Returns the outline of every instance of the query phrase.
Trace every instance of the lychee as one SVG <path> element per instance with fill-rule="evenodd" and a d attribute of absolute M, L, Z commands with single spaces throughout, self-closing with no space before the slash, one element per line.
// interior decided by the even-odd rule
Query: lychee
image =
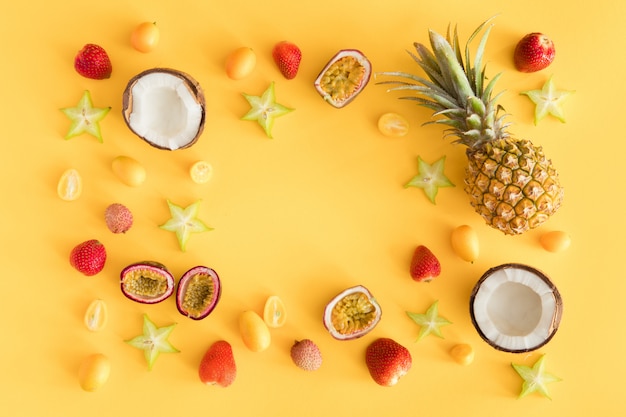
<path fill-rule="evenodd" d="M 130 229 L 133 223 L 133 216 L 130 210 L 122 204 L 118 203 L 113 203 L 106 208 L 105 213 L 105 222 L 110 231 L 117 234 L 120 233 L 124 233 Z"/>
<path fill-rule="evenodd" d="M 308 339 L 303 339 L 303 340 L 295 342 L 290 351 L 291 357 L 294 363 L 300 368 L 307 371 L 314 371 L 320 368 L 322 364 L 322 355 L 317 345 L 312 341 Z"/>

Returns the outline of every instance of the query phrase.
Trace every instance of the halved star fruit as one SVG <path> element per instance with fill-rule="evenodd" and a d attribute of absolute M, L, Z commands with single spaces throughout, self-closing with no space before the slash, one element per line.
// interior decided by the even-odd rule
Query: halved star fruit
<path fill-rule="evenodd" d="M 82 177 L 76 169 L 71 168 L 64 171 L 64 172 L 59 179 L 57 186 L 57 193 L 60 198 L 65 201 L 73 201 L 79 198 L 82 193 L 83 184 Z"/>
<path fill-rule="evenodd" d="M 99 123 L 110 111 L 111 107 L 99 108 L 93 106 L 90 92 L 86 90 L 78 103 L 75 107 L 62 108 L 61 110 L 72 122 L 70 127 L 64 139 L 69 139 L 84 133 L 89 134 L 97 138 L 99 142 L 103 142 Z"/>
<path fill-rule="evenodd" d="M 368 83 L 371 76 L 372 67 L 370 62 L 361 51 L 354 49 L 346 49 L 340 51 L 332 57 L 319 74 L 314 83 L 315 88 L 322 98 L 335 108 L 342 108 L 355 99 Z"/>
<path fill-rule="evenodd" d="M 125 342 L 136 348 L 143 350 L 146 361 L 148 365 L 148 369 L 152 370 L 154 364 L 160 353 L 175 353 L 180 352 L 167 340 L 177 324 L 172 324 L 165 327 L 157 327 L 149 318 L 145 313 L 143 319 L 143 333 Z"/>
<path fill-rule="evenodd" d="M 444 187 L 453 187 L 455 186 L 447 177 L 444 173 L 445 159 L 447 158 L 444 156 L 439 159 L 432 164 L 428 164 L 418 155 L 418 166 L 419 174 L 413 177 L 405 186 L 405 188 L 414 187 L 423 189 L 428 199 L 434 204 L 436 204 L 435 199 L 438 193 L 439 188 Z"/>
<path fill-rule="evenodd" d="M 171 296 L 174 291 L 174 277 L 163 264 L 153 261 L 144 261 L 131 264 L 124 268 L 120 273 L 121 287 L 122 293 L 128 298 L 134 301 L 145 304 L 153 304 L 161 302 Z"/>
<path fill-rule="evenodd" d="M 484 341 L 496 349 L 508 352 L 521 353 L 536 350 L 549 342 L 558 329 L 562 315 L 563 305 L 561 296 L 556 287 L 545 274 L 527 265 L 511 263 L 491 268 L 477 282 L 470 296 L 470 311 L 472 323 Z"/>
<path fill-rule="evenodd" d="M 261 96 L 255 96 L 243 93 L 244 98 L 247 100 L 251 107 L 251 108 L 242 118 L 242 120 L 253 121 L 257 121 L 259 125 L 263 128 L 268 138 L 272 138 L 272 129 L 276 118 L 286 115 L 294 110 L 276 102 L 275 89 L 275 83 L 271 82 L 268 88 L 263 92 Z"/>
<path fill-rule="evenodd" d="M 286 309 L 284 304 L 281 298 L 277 295 L 273 295 L 268 297 L 264 305 L 263 318 L 265 322 L 269 327 L 273 328 L 277 328 L 281 327 L 285 324 L 287 317 Z"/>
<path fill-rule="evenodd" d="M 186 245 L 192 233 L 200 233 L 212 230 L 212 228 L 208 227 L 202 220 L 198 219 L 198 215 L 200 200 L 199 200 L 185 208 L 177 205 L 168 200 L 167 202 L 170 210 L 171 218 L 164 224 L 159 227 L 163 229 L 175 233 L 180 247 L 181 251 L 186 251 Z"/>
<path fill-rule="evenodd" d="M 177 289 L 176 302 L 178 310 L 181 314 L 195 320 L 199 320 L 208 316 L 214 309 L 220 299 L 221 293 L 221 283 L 218 275 L 213 269 L 203 266 L 196 266 L 185 273 L 179 281 Z"/>
<path fill-rule="evenodd" d="M 382 316 L 382 311 L 380 306 L 368 289 L 362 285 L 358 285 L 347 289 L 335 296 L 327 305 L 324 311 L 323 319 L 324 325 L 333 338 L 340 340 L 349 340 L 361 337 L 373 330 L 380 320 Z"/>
<path fill-rule="evenodd" d="M 123 95 L 123 114 L 125 122 L 132 132 L 151 145 L 159 149 L 168 150 L 174 150 L 187 148 L 195 144 L 204 129 L 205 117 L 205 99 L 204 94 L 198 82 L 188 74 L 177 70 L 165 68 L 154 68 L 145 71 L 133 77 L 128 83 Z"/>

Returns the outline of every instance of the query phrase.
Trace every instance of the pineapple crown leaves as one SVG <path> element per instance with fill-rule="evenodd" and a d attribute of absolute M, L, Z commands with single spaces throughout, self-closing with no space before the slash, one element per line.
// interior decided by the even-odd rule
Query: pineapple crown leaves
<path fill-rule="evenodd" d="M 446 136 L 452 135 L 458 138 L 455 142 L 474 147 L 497 138 L 509 137 L 505 130 L 510 124 L 503 122 L 506 115 L 499 113 L 504 109 L 496 103 L 502 93 L 493 95 L 494 86 L 501 76 L 501 72 L 486 82 L 485 72 L 486 66 L 482 64 L 486 44 L 493 25 L 487 26 L 493 17 L 483 23 L 470 35 L 463 51 L 460 45 L 457 27 L 453 31 L 449 25 L 446 38 L 433 30 L 429 31 L 430 50 L 425 44 L 414 43 L 415 52 L 407 51 L 425 73 L 427 78 L 404 72 L 383 72 L 376 75 L 395 77 L 395 80 L 378 82 L 393 85 L 388 91 L 410 91 L 417 94 L 400 98 L 414 101 L 419 105 L 433 110 L 436 119 L 423 124 L 442 124 L 450 127 L 446 131 Z M 472 65 L 469 44 L 485 29 L 477 48 Z"/>

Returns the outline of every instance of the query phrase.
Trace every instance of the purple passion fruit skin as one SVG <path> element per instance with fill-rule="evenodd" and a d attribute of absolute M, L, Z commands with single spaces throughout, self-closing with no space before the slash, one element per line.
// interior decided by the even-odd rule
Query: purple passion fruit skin
<path fill-rule="evenodd" d="M 361 51 L 354 49 L 344 49 L 335 54 L 326 65 L 315 80 L 314 85 L 318 93 L 331 105 L 336 108 L 342 108 L 351 102 L 365 87 L 368 83 L 370 79 L 372 71 L 372 67 L 370 62 Z"/>
<path fill-rule="evenodd" d="M 121 288 L 122 293 L 128 298 L 139 303 L 146 304 L 155 304 L 163 301 L 173 294 L 175 281 L 173 276 L 163 264 L 153 261 L 143 261 L 129 265 L 120 272 Z"/>
<path fill-rule="evenodd" d="M 206 317 L 213 311 L 220 299 L 221 295 L 221 283 L 218 274 L 212 269 L 205 266 L 197 266 L 187 271 L 181 278 L 178 284 L 176 298 L 176 304 L 178 309 L 181 314 L 195 320 L 200 320 Z"/>
<path fill-rule="evenodd" d="M 346 289 L 333 298 L 327 305 L 324 311 L 323 321 L 326 329 L 328 330 L 332 337 L 338 340 L 352 340 L 363 336 L 373 330 L 380 320 L 382 316 L 382 312 L 381 308 L 369 290 L 361 285 Z"/>

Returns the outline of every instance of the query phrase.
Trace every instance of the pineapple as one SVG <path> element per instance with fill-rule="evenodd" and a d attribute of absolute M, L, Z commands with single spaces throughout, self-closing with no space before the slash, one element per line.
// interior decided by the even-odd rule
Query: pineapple
<path fill-rule="evenodd" d="M 563 197 L 563 189 L 560 185 L 557 172 L 540 147 L 532 144 L 529 140 L 514 138 L 506 131 L 509 124 L 504 121 L 506 114 L 501 113 L 502 107 L 496 104 L 499 94 L 493 95 L 493 90 L 500 73 L 487 82 L 482 61 L 491 26 L 485 28 L 471 65 L 469 45 L 488 23 L 490 19 L 478 26 L 465 45 L 463 57 L 456 29 L 453 34 L 449 28 L 445 37 L 431 30 L 429 36 L 432 50 L 419 43 L 414 44 L 416 53 L 409 53 L 427 75 L 428 79 L 404 72 L 385 72 L 377 74 L 396 78 L 382 83 L 394 85 L 389 91 L 407 91 L 417 94 L 402 98 L 416 101 L 420 105 L 431 109 L 438 118 L 427 123 L 443 124 L 448 127 L 446 136 L 451 135 L 456 137 L 454 143 L 465 144 L 468 163 L 465 179 L 465 190 L 474 209 L 483 217 L 487 224 L 509 235 L 521 234 L 544 223 L 560 207 Z"/>

